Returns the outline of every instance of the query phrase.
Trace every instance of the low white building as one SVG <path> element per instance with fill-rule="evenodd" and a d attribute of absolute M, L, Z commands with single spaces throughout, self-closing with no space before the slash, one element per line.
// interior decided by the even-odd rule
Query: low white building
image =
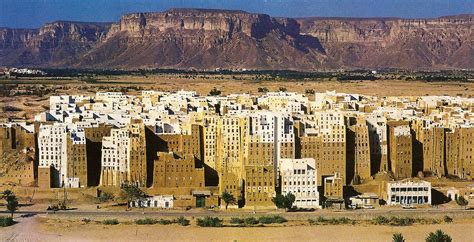
<path fill-rule="evenodd" d="M 173 202 L 174 198 L 173 195 L 156 195 L 158 196 L 148 197 L 146 198 L 141 201 L 138 200 L 129 202 L 130 207 L 140 208 L 144 207 L 145 208 L 162 208 L 166 209 L 173 208 Z"/>
<path fill-rule="evenodd" d="M 317 172 L 314 158 L 305 158 L 303 159 L 281 159 L 280 171 L 282 188 L 282 194 L 292 193 L 296 197 L 294 205 L 301 208 L 320 208 L 319 201 L 319 196 L 317 180 Z"/>
<path fill-rule="evenodd" d="M 400 181 L 392 181 L 387 183 L 387 204 L 390 205 L 431 205 L 431 183 L 426 181 L 415 179 L 405 179 Z"/>

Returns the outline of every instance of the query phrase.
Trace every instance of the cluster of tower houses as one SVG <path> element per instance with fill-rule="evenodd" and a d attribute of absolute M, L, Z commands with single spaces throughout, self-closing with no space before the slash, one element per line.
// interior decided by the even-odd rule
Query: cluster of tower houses
<path fill-rule="evenodd" d="M 344 187 L 369 181 L 378 173 L 386 173 L 395 180 L 386 186 L 387 195 L 402 191 L 391 187 L 414 184 L 415 188 L 410 188 L 410 197 L 391 195 L 386 198 L 388 203 L 430 203 L 431 183 L 411 178 L 423 175 L 440 177 L 451 176 L 470 180 L 474 173 L 474 98 L 439 96 L 405 97 L 377 97 L 332 92 L 316 93 L 310 96 L 288 92 L 265 93 L 261 95 L 235 94 L 224 96 L 199 96 L 196 92 L 188 91 L 169 92 L 144 91 L 135 96 L 117 92 L 98 93 L 94 96 L 51 96 L 49 110 L 37 115 L 34 123 L 6 122 L 0 126 L 0 153 L 31 147 L 36 155 L 29 166 L 11 174 L 20 183 L 33 182 L 41 188 L 59 187 L 120 186 L 124 184 L 132 184 L 155 189 L 164 195 L 183 193 L 207 197 L 212 204 L 210 197 L 229 192 L 246 206 L 273 206 L 272 199 L 277 193 L 292 193 L 296 195 L 295 204 L 300 207 L 320 207 L 322 199 L 338 201 L 343 199 Z"/>

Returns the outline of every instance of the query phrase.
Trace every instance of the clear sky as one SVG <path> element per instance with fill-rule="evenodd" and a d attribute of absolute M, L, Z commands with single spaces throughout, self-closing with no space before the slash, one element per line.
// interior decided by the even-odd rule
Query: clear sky
<path fill-rule="evenodd" d="M 265 13 L 274 16 L 300 17 L 305 16 L 329 16 L 352 17 L 404 17 L 408 18 L 419 17 L 434 17 L 459 14 L 474 14 L 474 0 L 0 0 L 0 26 L 5 27 L 37 28 L 45 23 L 60 20 L 88 21 L 93 22 L 106 22 L 117 21 L 122 14 L 132 12 L 143 12 L 162 11 L 175 7 L 203 8 L 238 9 L 253 12 Z"/>

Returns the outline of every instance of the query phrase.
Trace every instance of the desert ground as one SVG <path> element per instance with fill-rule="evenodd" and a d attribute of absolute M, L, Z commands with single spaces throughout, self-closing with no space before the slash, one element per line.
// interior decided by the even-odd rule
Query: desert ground
<path fill-rule="evenodd" d="M 48 108 L 48 98 L 52 95 L 93 95 L 98 91 L 118 91 L 135 94 L 142 90 L 176 91 L 182 89 L 195 91 L 202 95 L 207 95 L 213 87 L 219 89 L 223 95 L 234 93 L 245 93 L 258 94 L 258 88 L 266 88 L 270 91 L 277 91 L 281 88 L 285 88 L 289 91 L 303 93 L 309 89 L 319 92 L 332 91 L 370 95 L 382 97 L 387 96 L 407 96 L 446 95 L 455 96 L 459 95 L 470 97 L 474 96 L 474 82 L 432 82 L 409 80 L 344 81 L 326 80 L 293 80 L 289 79 L 275 80 L 258 79 L 254 76 L 198 75 L 194 76 L 162 74 L 163 75 L 137 76 L 102 76 L 89 81 L 71 78 L 63 79 L 59 78 L 49 79 L 30 79 L 0 80 L 0 87 L 3 93 L 0 97 L 0 107 L 4 108 L 5 112 L 0 113 L 0 118 L 7 118 L 33 120 L 34 115 Z"/>
<path fill-rule="evenodd" d="M 471 241 L 474 237 L 474 218 L 456 219 L 452 223 L 432 224 L 418 224 L 410 226 L 393 226 L 365 224 L 357 225 L 310 225 L 304 221 L 290 221 L 281 225 L 265 225 L 265 227 L 237 227 L 203 228 L 197 226 L 191 217 L 191 225 L 184 227 L 176 224 L 166 225 L 137 225 L 130 221 L 122 221 L 117 225 L 104 225 L 99 222 L 85 222 L 80 220 L 48 215 L 38 215 L 31 217 L 18 218 L 19 223 L 13 226 L 0 229 L 0 241 L 7 241 L 132 241 L 154 241 L 158 240 L 165 241 L 175 240 L 186 241 L 309 241 L 390 241 L 393 233 L 401 233 L 407 241 L 423 241 L 429 233 L 440 229 L 451 236 L 454 241 Z"/>

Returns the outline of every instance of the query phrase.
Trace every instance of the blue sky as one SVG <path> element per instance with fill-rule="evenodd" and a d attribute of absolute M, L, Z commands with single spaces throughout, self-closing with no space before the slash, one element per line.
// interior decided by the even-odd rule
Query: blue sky
<path fill-rule="evenodd" d="M 367 17 L 434 17 L 467 13 L 474 13 L 474 0 L 0 0 L 0 26 L 22 28 L 37 28 L 45 23 L 60 20 L 107 22 L 117 21 L 123 13 L 138 12 L 162 11 L 175 7 L 238 9 L 253 12 L 265 13 L 274 16 L 286 16 L 290 17 L 313 16 Z"/>

